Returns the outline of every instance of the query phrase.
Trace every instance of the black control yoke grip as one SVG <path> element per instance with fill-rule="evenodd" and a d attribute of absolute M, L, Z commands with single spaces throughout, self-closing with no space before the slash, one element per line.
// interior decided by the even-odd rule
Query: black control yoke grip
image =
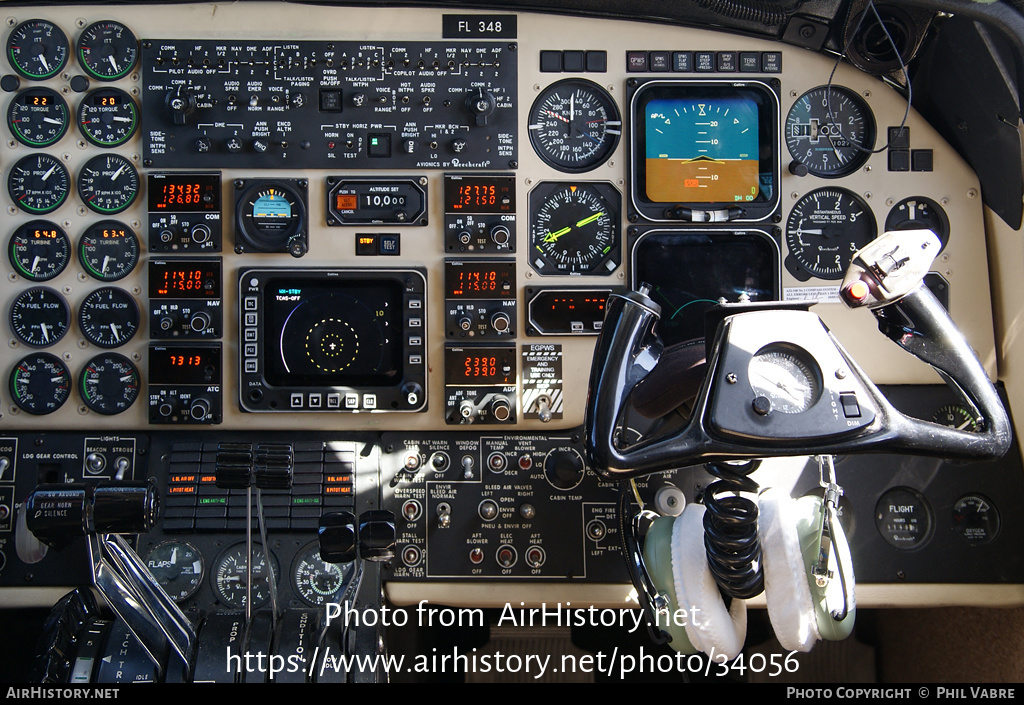
<path fill-rule="evenodd" d="M 978 431 L 967 431 L 909 417 L 891 409 L 889 421 L 894 436 L 885 449 L 960 459 L 994 459 L 1002 456 L 1009 448 L 1012 437 L 1010 420 L 1003 404 L 977 356 L 944 308 L 921 280 L 940 247 L 932 231 L 922 230 L 887 234 L 861 250 L 854 256 L 841 288 L 841 297 L 850 307 L 868 306 L 876 317 L 880 331 L 898 345 L 933 367 L 949 386 L 958 392 L 977 417 Z"/>
<path fill-rule="evenodd" d="M 886 234 L 856 255 L 840 293 L 849 306 L 871 306 L 883 333 L 913 355 L 933 366 L 979 415 L 979 431 L 965 431 L 906 416 L 894 408 L 850 359 L 850 367 L 857 371 L 880 412 L 874 423 L 852 436 L 823 436 L 795 446 L 791 441 L 748 443 L 716 433 L 705 420 L 723 341 L 717 336 L 709 358 L 707 372 L 689 421 L 683 429 L 624 448 L 619 445 L 619 419 L 635 386 L 657 365 L 663 347 L 654 332 L 661 308 L 647 296 L 647 290 L 611 296 L 591 371 L 585 423 L 586 449 L 591 467 L 607 477 L 622 479 L 716 460 L 835 453 L 893 452 L 961 459 L 987 460 L 1001 457 L 1009 448 L 1011 433 L 1009 419 L 997 393 L 977 357 L 947 313 L 921 281 L 938 249 L 938 240 L 928 230 Z"/>

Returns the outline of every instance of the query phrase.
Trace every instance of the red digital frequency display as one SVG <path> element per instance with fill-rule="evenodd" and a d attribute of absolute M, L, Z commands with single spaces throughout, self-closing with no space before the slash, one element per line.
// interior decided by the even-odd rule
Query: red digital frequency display
<path fill-rule="evenodd" d="M 159 173 L 149 175 L 148 209 L 151 213 L 168 212 L 219 212 L 221 207 L 220 186 L 220 175 L 215 173 Z"/>
<path fill-rule="evenodd" d="M 479 214 L 500 213 L 515 213 L 515 199 L 514 176 L 474 176 L 470 177 L 448 176 L 444 183 L 444 207 L 446 213 L 458 213 L 462 212 Z"/>
<path fill-rule="evenodd" d="M 508 348 L 450 348 L 445 350 L 445 380 L 448 385 L 503 385 L 514 384 L 516 372 L 514 356 L 514 349 Z"/>
<path fill-rule="evenodd" d="M 493 261 L 489 262 L 469 261 L 445 262 L 445 276 L 446 298 L 455 299 L 498 299 L 512 296 L 515 279 L 515 261 Z"/>
<path fill-rule="evenodd" d="M 207 384 L 220 378 L 221 353 L 220 348 L 194 346 L 151 346 L 149 350 L 149 371 L 151 384 Z"/>
<path fill-rule="evenodd" d="M 206 299 L 219 298 L 221 294 L 220 262 L 211 261 L 151 261 L 149 265 L 149 298 L 154 299 Z"/>

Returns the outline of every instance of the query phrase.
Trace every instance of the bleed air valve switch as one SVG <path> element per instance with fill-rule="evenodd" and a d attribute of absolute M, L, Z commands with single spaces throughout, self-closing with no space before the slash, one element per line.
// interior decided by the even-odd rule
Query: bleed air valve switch
<path fill-rule="evenodd" d="M 151 479 L 145 483 L 122 483 L 93 485 L 81 483 L 67 484 L 45 484 L 37 486 L 27 498 L 25 504 L 27 527 L 40 542 L 57 549 L 63 548 L 76 537 L 100 534 L 140 534 L 149 532 L 157 523 L 159 512 L 159 502 L 155 481 Z"/>

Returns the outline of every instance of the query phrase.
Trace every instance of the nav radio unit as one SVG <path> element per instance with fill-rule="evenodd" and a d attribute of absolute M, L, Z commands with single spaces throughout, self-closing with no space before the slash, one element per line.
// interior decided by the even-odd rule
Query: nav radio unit
<path fill-rule="evenodd" d="M 239 274 L 240 325 L 240 406 L 249 412 L 420 412 L 426 410 L 425 273 L 422 269 L 278 269 L 246 269 Z"/>

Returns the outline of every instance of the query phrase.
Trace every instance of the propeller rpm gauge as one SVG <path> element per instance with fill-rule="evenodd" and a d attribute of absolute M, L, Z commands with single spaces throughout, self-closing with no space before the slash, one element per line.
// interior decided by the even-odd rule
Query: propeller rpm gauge
<path fill-rule="evenodd" d="M 568 79 L 551 84 L 539 94 L 530 111 L 528 127 L 532 145 L 542 160 L 559 171 L 570 173 L 579 173 L 593 169 L 602 164 L 610 157 L 618 142 L 621 132 L 621 118 L 615 102 L 605 90 L 595 83 L 582 79 Z"/>
<path fill-rule="evenodd" d="M 78 178 L 78 192 L 86 206 L 97 213 L 110 214 L 121 212 L 130 206 L 138 195 L 140 181 L 139 174 L 128 158 L 117 154 L 97 156 L 89 160 L 83 167 Z"/>
<path fill-rule="evenodd" d="M 59 159 L 48 154 L 43 153 L 24 157 L 13 166 L 8 176 L 8 191 L 16 206 L 26 212 L 34 214 L 43 214 L 52 212 L 61 206 L 67 198 L 70 188 L 70 175 L 67 169 Z"/>

